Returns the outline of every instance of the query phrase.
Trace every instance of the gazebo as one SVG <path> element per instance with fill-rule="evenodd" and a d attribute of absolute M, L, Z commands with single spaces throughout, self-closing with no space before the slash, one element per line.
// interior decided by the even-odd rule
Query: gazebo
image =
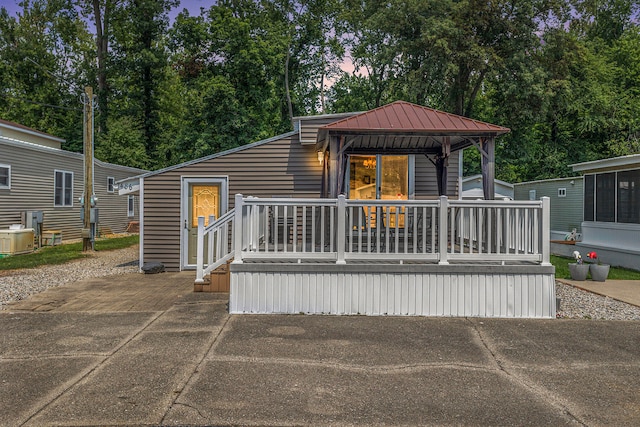
<path fill-rule="evenodd" d="M 436 166 L 439 195 L 446 195 L 447 168 L 449 157 L 451 153 L 474 145 L 481 154 L 484 197 L 486 201 L 494 199 L 495 153 L 495 137 L 511 131 L 507 128 L 402 101 L 392 103 L 318 128 L 317 150 L 325 160 L 323 175 L 323 197 L 335 198 L 344 191 L 346 164 L 348 155 L 381 153 L 403 155 L 412 154 L 425 156 Z"/>

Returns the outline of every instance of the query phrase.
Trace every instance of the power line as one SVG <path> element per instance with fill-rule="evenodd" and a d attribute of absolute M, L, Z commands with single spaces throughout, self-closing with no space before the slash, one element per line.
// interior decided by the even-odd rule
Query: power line
<path fill-rule="evenodd" d="M 39 67 L 47 74 L 57 80 L 60 80 L 70 86 L 74 85 L 64 78 L 53 73 L 46 67 L 40 64 L 34 60 L 28 57 L 25 57 L 26 60 L 29 61 Z"/>
<path fill-rule="evenodd" d="M 60 109 L 64 110 L 75 111 L 79 112 L 84 111 L 80 108 L 76 108 L 60 106 L 44 103 L 39 102 L 26 99 L 9 95 L 4 94 L 0 94 L 0 97 L 13 99 L 28 103 L 47 107 L 52 108 Z"/>

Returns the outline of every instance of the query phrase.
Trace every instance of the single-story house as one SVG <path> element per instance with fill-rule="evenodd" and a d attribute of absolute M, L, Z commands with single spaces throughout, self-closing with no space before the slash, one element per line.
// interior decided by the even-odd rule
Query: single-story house
<path fill-rule="evenodd" d="M 80 238 L 83 225 L 79 200 L 83 196 L 84 154 L 61 150 L 62 139 L 10 121 L 0 120 L 0 229 L 6 229 L 15 224 L 26 225 L 26 212 L 42 212 L 42 231 L 57 231 L 56 236 L 65 239 Z M 119 196 L 115 183 L 130 176 L 138 175 L 145 170 L 106 163 L 96 159 L 94 163 L 94 193 L 97 198 L 98 218 L 99 230 L 106 232 L 125 232 L 130 223 L 139 220 L 138 201 L 136 196 L 125 197 Z"/>
<path fill-rule="evenodd" d="M 161 262 L 168 271 L 195 269 L 197 287 L 206 282 L 206 275 L 230 259 L 230 312 L 235 313 L 299 313 L 429 315 L 507 317 L 555 317 L 555 280 L 542 230 L 548 229 L 548 206 L 545 201 L 521 202 L 494 200 L 494 139 L 510 129 L 405 102 L 398 101 L 367 112 L 298 117 L 293 131 L 247 145 L 121 181 L 121 194 L 140 194 L 140 263 Z M 470 146 L 481 151 L 485 201 L 459 200 L 459 152 Z"/>
<path fill-rule="evenodd" d="M 582 241 L 575 244 L 577 249 L 584 254 L 595 250 L 603 263 L 640 270 L 640 154 L 630 155 L 570 165 L 574 172 L 583 173 L 584 184 L 582 234 Z"/>
<path fill-rule="evenodd" d="M 471 200 L 482 199 L 484 198 L 483 181 L 481 173 L 474 175 L 462 178 L 462 200 Z M 514 199 L 514 185 L 510 183 L 501 180 L 495 179 L 495 199 Z"/>
<path fill-rule="evenodd" d="M 582 175 L 574 177 L 549 179 L 517 183 L 513 184 L 515 200 L 537 200 L 543 197 L 549 197 L 551 214 L 550 222 L 551 226 L 550 236 L 551 240 L 565 240 L 569 238 L 581 241 L 582 235 L 583 187 Z M 576 232 L 575 238 L 572 233 L 575 228 Z"/>

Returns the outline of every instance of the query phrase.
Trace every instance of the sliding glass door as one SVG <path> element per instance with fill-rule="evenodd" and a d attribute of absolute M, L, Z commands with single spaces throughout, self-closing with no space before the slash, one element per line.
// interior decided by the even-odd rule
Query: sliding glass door
<path fill-rule="evenodd" d="M 409 183 L 409 155 L 351 155 L 349 169 L 350 173 L 348 197 L 353 199 L 406 200 L 410 198 Z"/>

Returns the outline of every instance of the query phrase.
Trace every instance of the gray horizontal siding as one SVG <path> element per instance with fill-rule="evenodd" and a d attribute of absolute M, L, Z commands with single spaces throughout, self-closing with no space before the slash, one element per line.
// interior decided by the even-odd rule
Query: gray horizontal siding
<path fill-rule="evenodd" d="M 178 270 L 180 266 L 180 197 L 182 177 L 228 177 L 229 195 L 228 205 L 230 209 L 234 207 L 234 194 L 241 193 L 248 196 L 267 197 L 288 195 L 295 197 L 320 197 L 321 167 L 317 159 L 314 147 L 301 145 L 290 138 L 283 138 L 242 151 L 192 164 L 157 175 L 148 177 L 144 181 L 144 261 L 162 261 L 168 270 Z"/>
<path fill-rule="evenodd" d="M 438 196 L 437 177 L 435 166 L 423 155 L 415 155 L 415 171 L 416 179 L 415 190 L 417 199 L 426 198 L 435 198 Z M 452 198 L 457 198 L 458 194 L 458 190 L 459 152 L 453 152 L 450 156 L 449 161 L 447 186 L 446 195 Z"/>
<path fill-rule="evenodd" d="M 41 150 L 28 145 L 15 144 L 6 144 L 0 141 L 0 163 L 11 165 L 11 189 L 0 189 L 0 228 L 6 228 L 12 224 L 21 223 L 21 212 L 29 210 L 40 210 L 44 212 L 44 220 L 43 229 L 48 230 L 62 230 L 63 239 L 73 239 L 81 237 L 82 222 L 80 218 L 81 205 L 78 201 L 84 191 L 83 176 L 83 160 L 82 155 L 54 150 Z M 112 176 L 117 180 L 138 174 L 141 170 L 96 162 L 94 170 L 95 188 L 100 214 L 100 225 L 114 232 L 121 232 L 125 231 L 129 221 L 139 219 L 127 217 L 127 197 L 112 193 L 107 193 L 107 177 Z M 54 207 L 54 174 L 55 170 L 73 172 L 73 207 Z"/>
<path fill-rule="evenodd" d="M 304 117 L 299 119 L 299 142 L 302 144 L 314 144 L 316 143 L 318 128 L 325 125 L 332 123 L 357 114 L 358 113 L 344 113 L 346 114 L 325 115 L 310 117 Z"/>
<path fill-rule="evenodd" d="M 520 183 L 514 184 L 514 200 L 529 200 L 529 190 L 536 190 L 536 199 L 546 196 L 550 198 L 550 223 L 552 231 L 569 232 L 575 228 L 579 234 L 582 232 L 581 227 L 581 223 L 583 219 L 583 177 L 574 177 L 572 178 L 546 180 Z M 566 197 L 558 197 L 558 188 L 566 188 Z M 570 184 L 572 180 L 575 184 Z"/>

